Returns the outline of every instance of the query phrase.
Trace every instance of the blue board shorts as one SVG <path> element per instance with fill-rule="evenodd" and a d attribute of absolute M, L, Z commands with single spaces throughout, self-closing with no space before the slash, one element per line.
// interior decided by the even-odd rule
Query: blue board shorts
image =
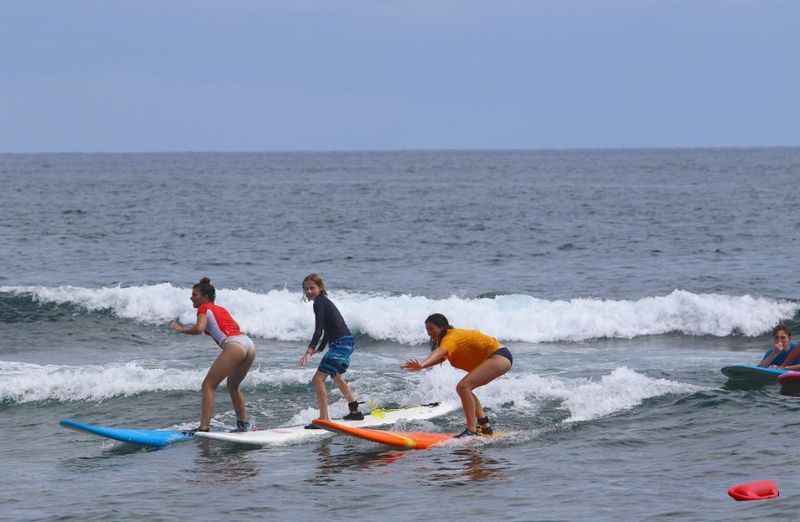
<path fill-rule="evenodd" d="M 351 356 L 355 348 L 354 344 L 354 340 L 352 336 L 343 336 L 329 343 L 328 351 L 319 364 L 318 371 L 333 377 L 339 374 L 345 373 L 349 366 Z"/>

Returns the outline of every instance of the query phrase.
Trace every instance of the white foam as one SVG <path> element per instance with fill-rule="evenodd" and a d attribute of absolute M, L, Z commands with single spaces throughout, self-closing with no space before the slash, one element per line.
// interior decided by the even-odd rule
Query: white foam
<path fill-rule="evenodd" d="M 793 317 L 800 309 L 800 304 L 761 297 L 700 294 L 675 289 L 671 294 L 632 300 L 610 300 L 587 298 L 548 301 L 525 295 L 512 295 L 475 299 L 453 297 L 438 300 L 408 295 L 393 296 L 335 291 L 331 296 L 354 332 L 368 335 L 375 339 L 416 345 L 428 341 L 422 322 L 432 312 L 444 313 L 457 327 L 476 328 L 506 341 L 539 342 L 578 341 L 596 338 L 628 338 L 677 332 L 689 335 L 727 336 L 733 334 L 756 336 L 769 331 L 777 322 Z M 30 295 L 40 302 L 75 305 L 90 311 L 109 310 L 119 317 L 151 324 L 163 324 L 178 316 L 184 322 L 194 322 L 195 314 L 189 300 L 190 290 L 164 283 L 148 286 L 89 289 L 76 287 L 0 287 L 0 292 Z M 287 341 L 305 341 L 311 336 L 314 321 L 311 303 L 303 302 L 301 293 L 280 290 L 258 293 L 242 289 L 218 291 L 218 303 L 228 308 L 246 333 L 256 336 Z"/>
<path fill-rule="evenodd" d="M 524 373 L 511 373 L 475 391 L 485 406 L 498 409 L 511 407 L 523 415 L 535 415 L 545 401 L 556 400 L 569 412 L 568 422 L 589 420 L 632 408 L 649 398 L 669 394 L 687 394 L 703 389 L 696 386 L 663 379 L 655 379 L 623 367 L 594 380 L 583 378 L 573 379 Z M 44 365 L 0 361 L 0 402 L 26 403 L 40 401 L 100 401 L 150 392 L 173 391 L 198 391 L 206 370 L 194 370 L 151 368 L 139 362 L 106 365 L 72 366 Z M 359 394 L 379 403 L 398 402 L 403 405 L 437 402 L 459 405 L 455 388 L 464 373 L 445 364 L 420 373 L 408 374 L 402 392 L 381 389 L 378 385 L 370 385 L 368 374 L 357 377 Z M 311 369 L 271 369 L 253 368 L 243 384 L 246 389 L 261 385 L 307 385 L 313 373 Z M 308 391 L 309 405 L 288 421 L 288 425 L 307 423 L 319 415 L 310 385 Z M 334 416 L 347 413 L 346 401 L 332 390 L 331 412 Z"/>
<path fill-rule="evenodd" d="M 667 379 L 655 379 L 621 366 L 615 369 L 608 375 L 603 376 L 597 381 L 582 379 L 567 381 L 551 378 L 540 378 L 538 396 L 564 400 L 562 405 L 571 412 L 567 422 L 586 421 L 630 409 L 641 404 L 645 399 L 671 394 L 689 394 L 704 389 L 694 385 L 672 381 Z"/>
<path fill-rule="evenodd" d="M 138 362 L 130 362 L 122 364 L 78 366 L 40 365 L 15 362 L 0 361 L 0 402 L 6 401 L 22 403 L 51 400 L 60 401 L 101 401 L 116 397 L 131 396 L 148 392 L 185 390 L 198 392 L 207 370 L 192 370 L 149 368 Z M 262 384 L 282 385 L 287 384 L 303 384 L 310 381 L 314 370 L 264 370 L 253 368 L 242 386 L 246 389 Z"/>
<path fill-rule="evenodd" d="M 573 379 L 532 374 L 510 373 L 475 391 L 484 406 L 497 409 L 510 407 L 526 415 L 535 415 L 545 401 L 556 400 L 570 413 L 565 422 L 587 421 L 636 407 L 646 399 L 671 394 L 689 394 L 704 389 L 694 385 L 662 379 L 655 379 L 621 366 L 595 380 L 583 378 Z M 464 376 L 463 372 L 454 369 L 448 365 L 441 365 L 425 372 L 411 396 L 416 396 L 418 400 L 429 400 L 448 401 L 457 400 L 455 389 L 457 382 Z"/>

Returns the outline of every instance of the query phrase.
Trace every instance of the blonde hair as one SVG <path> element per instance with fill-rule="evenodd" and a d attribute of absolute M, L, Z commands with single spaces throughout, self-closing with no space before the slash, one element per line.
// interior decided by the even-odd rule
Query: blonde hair
<path fill-rule="evenodd" d="M 322 278 L 318 273 L 312 273 L 308 275 L 303 279 L 303 286 L 308 281 L 310 281 L 320 288 L 320 294 L 326 296 L 327 296 L 327 290 L 324 282 Z"/>

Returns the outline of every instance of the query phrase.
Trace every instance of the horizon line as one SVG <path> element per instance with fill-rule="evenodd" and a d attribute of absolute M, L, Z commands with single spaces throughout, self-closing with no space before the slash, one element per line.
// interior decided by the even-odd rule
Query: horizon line
<path fill-rule="evenodd" d="M 472 148 L 405 148 L 323 149 L 193 149 L 93 151 L 84 150 L 70 151 L 47 150 L 37 151 L 0 151 L 0 155 L 115 155 L 138 154 L 164 155 L 171 154 L 344 154 L 367 153 L 394 153 L 475 152 L 536 152 L 547 153 L 570 152 L 613 152 L 636 151 L 666 151 L 745 150 L 800 149 L 800 144 L 796 145 L 713 145 L 649 146 L 578 147 L 561 147 L 521 148 L 517 147 L 501 148 L 480 147 Z"/>

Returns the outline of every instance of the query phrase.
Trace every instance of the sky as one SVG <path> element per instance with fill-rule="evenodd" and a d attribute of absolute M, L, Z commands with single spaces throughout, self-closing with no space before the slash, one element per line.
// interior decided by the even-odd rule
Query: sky
<path fill-rule="evenodd" d="M 431 0 L 157 1 L 45 1 L 5 2 L 0 13 L 0 152 L 288 151 L 301 150 L 521 149 L 800 146 L 800 102 L 800 1 L 642 0 Z"/>

